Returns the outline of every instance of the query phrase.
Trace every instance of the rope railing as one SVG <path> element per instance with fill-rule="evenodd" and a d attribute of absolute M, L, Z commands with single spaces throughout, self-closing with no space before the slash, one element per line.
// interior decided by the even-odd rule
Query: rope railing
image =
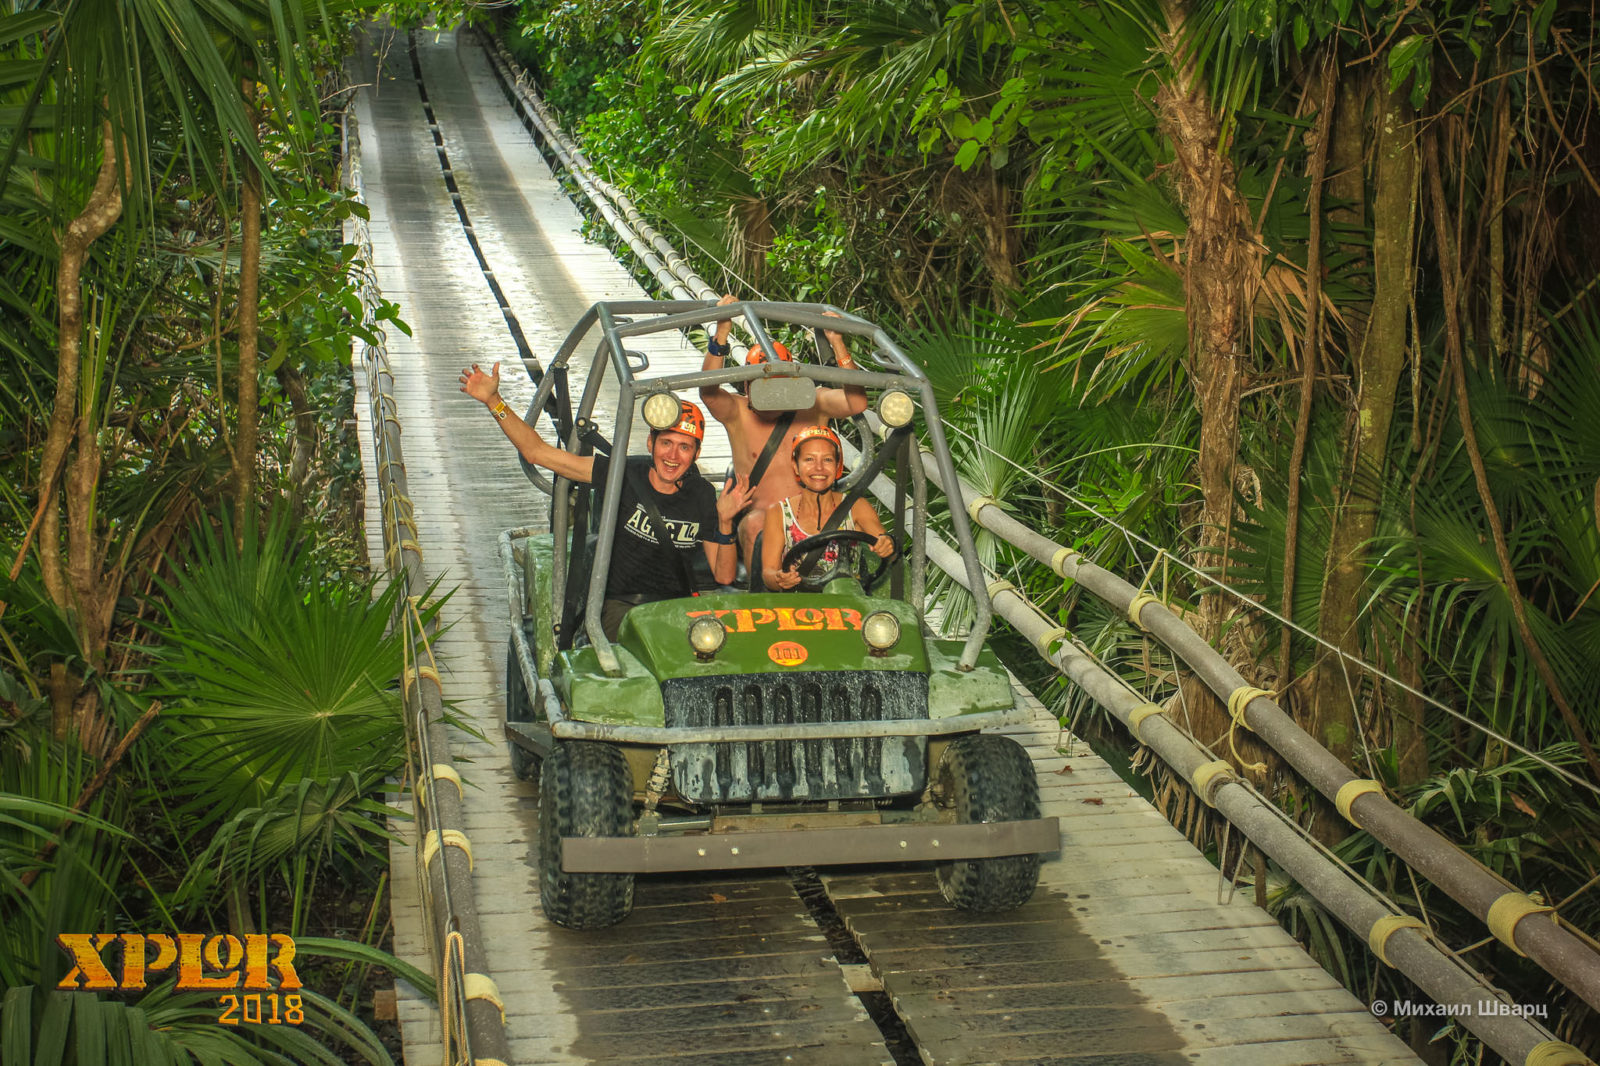
<path fill-rule="evenodd" d="M 954 508 L 965 509 L 974 522 L 1128 616 L 1132 623 L 1167 646 L 1228 706 L 1235 724 L 1254 732 L 1352 821 L 1485 922 L 1494 935 L 1600 1010 L 1600 953 L 1561 924 L 1554 912 L 1494 875 L 1446 839 L 1393 804 L 1375 781 L 1361 779 L 1296 725 L 1267 692 L 1250 686 L 1226 659 L 1153 596 L 1007 515 L 997 501 L 961 484 L 943 485 L 931 455 L 922 452 L 923 466 Z M 1380 960 L 1400 971 L 1441 1004 L 1477 1002 L 1487 995 L 1511 1006 L 1487 979 L 1434 939 L 1422 920 L 1396 911 L 1380 894 L 1322 854 L 1258 793 L 1163 713 L 1164 709 L 1141 698 L 1007 581 L 974 589 L 956 550 L 929 533 L 928 558 L 976 598 L 985 598 L 1055 668 L 1073 680 L 1194 788 L 1198 794 L 1368 944 Z M 485 49 L 512 102 L 558 158 L 596 211 L 670 293 L 705 298 L 711 289 L 687 289 L 688 268 L 620 193 L 600 180 L 496 40 Z M 1575 1066 L 1590 1060 L 1517 1011 L 1474 1011 L 1457 1020 L 1509 1061 L 1534 1066 Z M 871 484 L 877 498 L 892 506 L 894 488 L 882 476 Z"/>
<path fill-rule="evenodd" d="M 382 298 L 372 269 L 373 251 L 366 221 L 353 215 L 347 222 L 346 239 L 358 247 L 356 280 L 363 309 L 363 325 L 377 343 L 355 340 L 355 357 L 367 375 L 369 410 L 380 504 L 384 568 L 402 590 L 393 624 L 405 634 L 400 674 L 415 830 L 416 875 L 439 992 L 440 1030 L 447 1066 L 503 1066 L 510 1061 L 501 1000 L 487 967 L 471 879 L 472 847 L 462 827 L 462 779 L 451 759 L 439 668 L 432 649 L 438 626 L 423 602 L 429 591 L 413 505 L 408 493 L 393 375 L 378 313 Z M 354 114 L 345 112 L 345 183 L 364 204 L 358 131 Z"/>

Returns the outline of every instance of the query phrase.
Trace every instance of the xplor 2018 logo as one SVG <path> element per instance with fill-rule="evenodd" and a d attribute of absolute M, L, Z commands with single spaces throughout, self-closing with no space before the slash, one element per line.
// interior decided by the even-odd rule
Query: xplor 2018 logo
<path fill-rule="evenodd" d="M 57 989 L 95 991 L 143 991 L 152 975 L 164 974 L 176 967 L 175 991 L 212 991 L 220 994 L 218 1021 L 224 1024 L 257 1023 L 299 1025 L 304 1020 L 303 997 L 292 993 L 303 986 L 294 965 L 295 942 L 286 934 L 249 934 L 242 938 L 225 934 L 59 934 L 57 942 L 74 964 L 58 984 Z"/>

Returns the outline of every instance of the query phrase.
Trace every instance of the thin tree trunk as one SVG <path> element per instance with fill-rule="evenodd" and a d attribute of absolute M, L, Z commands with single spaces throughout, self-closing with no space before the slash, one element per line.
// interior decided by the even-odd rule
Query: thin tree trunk
<path fill-rule="evenodd" d="M 1519 635 L 1562 718 L 1583 753 L 1594 778 L 1600 783 L 1600 760 L 1582 724 L 1570 704 L 1551 665 L 1530 626 L 1502 520 L 1488 478 L 1472 419 L 1464 363 L 1465 357 L 1457 308 L 1460 289 L 1460 265 L 1450 246 L 1448 218 L 1437 150 L 1430 136 L 1429 195 L 1433 213 L 1445 309 L 1446 360 L 1450 363 L 1459 420 L 1479 497 L 1490 528 L 1492 542 Z"/>
<path fill-rule="evenodd" d="M 1319 613 L 1319 629 L 1325 638 L 1350 655 L 1359 655 L 1358 618 L 1370 539 L 1376 529 L 1396 393 L 1408 350 L 1406 329 L 1413 255 L 1416 152 L 1408 105 L 1379 78 L 1374 85 L 1375 123 L 1373 218 L 1373 303 L 1354 365 L 1357 388 L 1354 416 L 1346 444 L 1348 488 L 1332 527 Z M 1359 681 L 1339 656 L 1325 656 L 1319 663 L 1312 681 L 1311 733 L 1341 759 L 1349 759 L 1358 726 L 1350 693 L 1359 690 Z"/>
<path fill-rule="evenodd" d="M 92 191 L 81 212 L 71 221 L 62 239 L 56 283 L 58 310 L 58 359 L 55 396 L 40 469 L 39 488 L 39 512 L 34 525 L 41 530 L 39 545 L 43 582 L 52 601 L 66 616 L 75 613 L 62 557 L 57 492 L 78 412 L 84 316 L 81 278 L 89 247 L 117 221 L 123 209 L 118 175 L 119 161 L 110 120 L 102 123 L 102 162 Z M 12 567 L 13 579 L 20 571 L 20 564 L 27 547 L 26 541 Z"/>
<path fill-rule="evenodd" d="M 316 419 L 305 377 L 286 358 L 279 361 L 275 374 L 280 386 L 289 400 L 294 417 L 294 431 L 291 441 L 291 454 L 287 479 L 294 511 L 298 515 L 303 507 L 303 491 L 317 439 Z"/>
<path fill-rule="evenodd" d="M 1306 327 L 1302 353 L 1303 363 L 1300 396 L 1289 468 L 1283 579 L 1279 611 L 1285 619 L 1292 619 L 1300 521 L 1301 482 L 1312 412 L 1321 341 L 1322 195 L 1331 140 L 1338 78 L 1337 53 L 1330 50 L 1321 75 L 1322 90 L 1308 170 L 1309 188 L 1307 206 L 1309 224 L 1306 293 Z M 1292 630 L 1285 626 L 1281 633 L 1278 666 L 1278 687 L 1282 692 L 1292 680 Z"/>
<path fill-rule="evenodd" d="M 254 523 L 256 496 L 255 471 L 259 429 L 259 385 L 258 378 L 259 300 L 262 214 L 261 177 L 253 162 L 247 159 L 242 163 L 241 220 L 240 300 L 238 320 L 238 420 L 232 457 L 237 535 L 242 537 L 247 523 Z"/>

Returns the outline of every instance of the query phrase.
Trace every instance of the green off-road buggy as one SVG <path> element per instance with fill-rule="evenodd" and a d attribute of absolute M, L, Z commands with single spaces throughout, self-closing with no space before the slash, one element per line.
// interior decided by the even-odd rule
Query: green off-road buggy
<path fill-rule="evenodd" d="M 753 409 L 774 414 L 811 408 L 817 385 L 864 386 L 876 412 L 856 420 L 854 469 L 846 476 L 841 514 L 873 484 L 893 505 L 885 525 L 910 548 L 886 561 L 864 577 L 848 570 L 814 593 L 719 588 L 706 579 L 698 594 L 633 607 L 612 642 L 600 622 L 626 464 L 611 462 L 605 484 L 578 485 L 525 464 L 529 479 L 552 496 L 550 530 L 516 529 L 500 536 L 513 615 L 507 671 L 506 733 L 518 773 L 539 776 L 541 800 L 539 870 L 542 907 L 552 922 L 577 929 L 619 923 L 632 909 L 636 873 L 909 861 L 933 862 L 944 898 L 960 909 L 992 912 L 1017 907 L 1035 891 L 1041 856 L 1058 848 L 1057 819 L 1040 817 L 1037 781 L 1028 755 L 1016 742 L 981 729 L 1029 720 L 986 641 L 991 617 L 967 516 L 958 504 L 949 513 L 970 588 L 978 590 L 975 621 L 966 640 L 938 640 L 923 623 L 926 483 L 916 436 L 919 423 L 946 485 L 957 484 L 931 389 L 921 370 L 875 325 L 819 305 L 751 302 L 727 305 L 686 302 L 597 303 L 575 327 L 539 381 L 527 420 L 550 417 L 562 446 L 576 453 L 642 451 L 647 424 L 669 425 L 678 409 L 674 393 L 692 398 L 700 386 L 743 382 Z M 731 314 L 770 356 L 765 363 L 650 377 L 648 357 L 627 348 L 630 338 L 687 328 Z M 773 359 L 771 333 L 810 331 L 822 353 L 827 329 L 870 343 L 876 371 Z M 827 531 L 795 545 L 785 562 L 812 560 L 828 542 L 864 534 Z M 600 336 L 583 382 L 569 381 L 569 361 L 596 327 Z M 615 413 L 611 444 L 596 428 L 608 409 Z"/>

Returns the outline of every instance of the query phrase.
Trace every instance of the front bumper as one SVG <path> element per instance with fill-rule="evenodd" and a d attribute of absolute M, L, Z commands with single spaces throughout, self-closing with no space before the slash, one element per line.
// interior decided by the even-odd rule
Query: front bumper
<path fill-rule="evenodd" d="M 894 861 L 938 861 L 1058 852 L 1061 838 L 1057 817 L 1030 820 L 972 824 L 901 824 L 689 835 L 621 838 L 562 837 L 562 869 L 576 873 L 656 873 L 773 867 L 840 865 Z"/>

